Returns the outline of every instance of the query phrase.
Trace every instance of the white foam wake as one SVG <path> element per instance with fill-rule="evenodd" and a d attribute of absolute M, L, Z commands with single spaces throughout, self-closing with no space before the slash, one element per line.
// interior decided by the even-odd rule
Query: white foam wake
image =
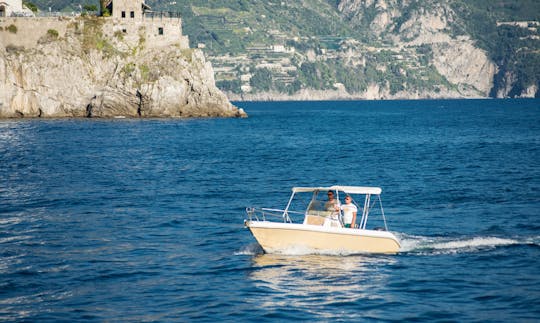
<path fill-rule="evenodd" d="M 234 255 L 255 255 L 259 254 L 263 252 L 261 247 L 256 243 L 253 243 L 246 246 L 245 246 L 240 250 L 234 253 Z"/>
<path fill-rule="evenodd" d="M 355 254 L 351 252 L 345 250 L 341 250 L 327 249 L 329 250 L 321 249 L 313 249 L 302 246 L 292 246 L 294 247 L 289 247 L 277 250 L 271 250 L 271 253 L 286 255 L 300 256 L 305 255 L 316 255 L 337 256 L 345 256 Z"/>
<path fill-rule="evenodd" d="M 399 252 L 415 252 L 435 254 L 441 254 L 469 252 L 475 252 L 477 251 L 512 245 L 527 244 L 534 244 L 538 245 L 538 237 L 520 238 L 506 238 L 490 236 L 468 237 L 453 238 L 445 237 L 436 237 L 414 236 L 401 234 L 399 238 L 402 246 Z"/>
<path fill-rule="evenodd" d="M 409 235 L 400 233 L 395 233 L 400 241 L 401 245 L 400 253 L 410 253 L 427 255 L 448 254 L 475 252 L 513 245 L 533 245 L 540 246 L 540 236 L 526 237 L 512 237 L 506 238 L 491 236 L 461 237 L 448 237 L 444 236 L 434 237 Z M 280 250 L 274 250 L 270 253 L 285 255 L 319 255 L 342 256 L 350 255 L 350 252 L 331 250 L 314 250 L 300 246 L 296 246 Z M 256 255 L 264 253 L 261 247 L 256 243 L 251 243 L 233 254 L 236 255 Z"/>
<path fill-rule="evenodd" d="M 269 253 L 274 254 L 292 256 L 315 255 L 327 255 L 332 256 L 349 255 L 353 253 L 344 251 L 336 250 L 322 250 L 312 249 L 302 246 L 293 246 L 285 248 L 274 250 L 269 250 Z M 262 249 L 259 245 L 255 243 L 244 247 L 240 250 L 234 253 L 234 255 L 256 255 L 264 253 Z"/>
<path fill-rule="evenodd" d="M 471 249 L 487 247 L 491 247 L 511 245 L 520 243 L 519 241 L 512 239 L 506 239 L 494 237 L 475 237 L 475 238 L 463 240 L 443 242 L 433 244 L 433 248 L 438 249 L 464 249 L 468 248 Z"/>

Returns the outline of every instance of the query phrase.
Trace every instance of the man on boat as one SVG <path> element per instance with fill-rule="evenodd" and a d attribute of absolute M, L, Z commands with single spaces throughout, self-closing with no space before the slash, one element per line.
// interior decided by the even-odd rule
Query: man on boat
<path fill-rule="evenodd" d="M 350 195 L 345 196 L 345 204 L 341 205 L 340 208 L 343 212 L 343 219 L 344 227 L 349 228 L 354 228 L 356 220 L 357 212 L 358 211 L 356 206 L 352 203 L 352 199 Z"/>
<path fill-rule="evenodd" d="M 338 202 L 335 198 L 334 200 L 334 194 L 332 191 L 328 191 L 327 196 L 328 196 L 328 200 L 325 204 L 324 206 L 326 211 L 329 211 L 334 212 L 336 209 L 337 204 L 338 206 Z"/>
<path fill-rule="evenodd" d="M 333 191 L 329 191 L 327 192 L 328 200 L 324 206 L 326 211 L 330 212 L 330 215 L 326 217 L 324 222 L 324 226 L 336 227 L 340 227 L 339 218 L 338 219 L 339 202 L 338 200 L 334 198 L 334 193 Z"/>

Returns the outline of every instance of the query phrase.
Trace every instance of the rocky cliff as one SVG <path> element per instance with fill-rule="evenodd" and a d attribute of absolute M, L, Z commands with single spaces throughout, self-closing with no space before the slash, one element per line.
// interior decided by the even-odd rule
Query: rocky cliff
<path fill-rule="evenodd" d="M 173 43 L 163 46 L 155 46 L 145 39 L 145 33 L 139 28 L 135 43 L 127 38 L 121 31 L 111 32 L 114 28 L 114 23 L 111 19 L 95 18 L 61 18 L 52 24 L 54 28 L 43 30 L 43 20 L 36 18 L 3 19 L 0 23 L 3 27 L 0 31 L 2 43 L 0 47 L 0 117 L 113 117 L 117 116 L 134 117 L 245 117 L 244 111 L 233 106 L 222 92 L 216 88 L 211 64 L 205 61 L 203 52 Z M 27 41 L 32 38 L 38 39 L 35 43 Z"/>
<path fill-rule="evenodd" d="M 353 24 L 369 24 L 371 30 L 376 36 L 392 43 L 394 48 L 401 50 L 408 48 L 420 48 L 431 53 L 424 64 L 432 65 L 438 74 L 445 78 L 447 92 L 457 92 L 451 96 L 465 97 L 488 97 L 493 85 L 493 78 L 496 72 L 496 65 L 490 60 L 486 51 L 479 48 L 473 40 L 467 35 L 460 35 L 455 32 L 454 25 L 457 20 L 456 14 L 446 2 L 432 1 L 427 1 L 420 6 L 413 2 L 405 2 L 394 0 L 341 0 L 338 8 Z M 365 12 L 371 12 L 371 16 L 367 16 Z"/>

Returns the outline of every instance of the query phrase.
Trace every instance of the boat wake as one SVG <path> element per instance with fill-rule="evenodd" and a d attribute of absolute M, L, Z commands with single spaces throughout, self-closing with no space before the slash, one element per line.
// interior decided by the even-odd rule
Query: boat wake
<path fill-rule="evenodd" d="M 242 249 L 234 253 L 234 255 L 256 255 L 264 253 L 262 249 L 259 244 L 256 243 L 252 243 L 248 245 L 243 247 Z"/>
<path fill-rule="evenodd" d="M 313 249 L 302 246 L 295 246 L 277 250 L 274 250 L 269 253 L 273 254 L 287 256 L 297 256 L 312 255 L 335 256 L 341 256 L 356 255 L 359 253 L 353 253 L 349 251 L 341 250 L 323 250 Z M 243 247 L 241 250 L 235 252 L 234 255 L 257 255 L 264 254 L 263 249 L 256 243 L 254 243 Z"/>
<path fill-rule="evenodd" d="M 300 246 L 296 246 L 273 251 L 274 254 L 286 255 L 299 256 L 310 255 L 333 256 L 345 256 L 359 254 L 349 251 L 345 250 L 327 249 L 312 249 L 307 247 Z"/>
<path fill-rule="evenodd" d="M 493 236 L 473 236 L 463 237 L 423 236 L 409 235 L 402 233 L 395 233 L 401 243 L 400 254 L 426 255 L 437 255 L 467 253 L 472 253 L 481 251 L 492 250 L 498 248 L 510 246 L 535 246 L 540 247 L 540 236 L 526 237 L 515 237 L 505 238 Z M 333 250 L 315 250 L 297 246 L 281 250 L 276 250 L 271 254 L 290 255 L 294 256 L 311 255 L 346 256 L 356 254 L 348 252 Z M 251 243 L 233 254 L 236 255 L 259 255 L 265 253 L 257 243 Z"/>
<path fill-rule="evenodd" d="M 540 246 L 540 236 L 532 237 L 513 237 L 505 238 L 493 236 L 455 237 L 436 237 L 418 236 L 403 234 L 396 234 L 401 242 L 401 246 L 400 253 L 406 253 L 432 255 L 445 254 L 453 254 L 460 253 L 475 252 L 516 245 L 529 245 Z"/>

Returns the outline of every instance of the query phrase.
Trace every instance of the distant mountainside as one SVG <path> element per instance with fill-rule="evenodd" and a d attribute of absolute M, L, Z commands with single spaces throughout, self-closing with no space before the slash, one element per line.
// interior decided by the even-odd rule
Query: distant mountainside
<path fill-rule="evenodd" d="M 540 1 L 534 0 L 437 0 L 414 1 L 386 0 L 314 0 L 292 1 L 258 0 L 232 0 L 164 1 L 146 1 L 154 10 L 179 11 L 183 18 L 184 33 L 190 36 L 191 47 L 202 47 L 215 69 L 217 85 L 233 99 L 242 100 L 280 99 L 415 98 L 481 97 L 540 97 Z M 41 8 L 51 7 L 55 10 L 76 10 L 70 1 L 32 1 Z"/>

